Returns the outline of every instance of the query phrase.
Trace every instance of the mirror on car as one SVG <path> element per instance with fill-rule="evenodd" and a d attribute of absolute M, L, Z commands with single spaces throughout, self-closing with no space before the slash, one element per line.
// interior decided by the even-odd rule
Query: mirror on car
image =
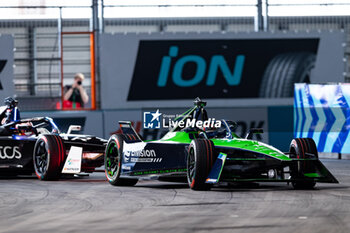
<path fill-rule="evenodd" d="M 263 133 L 263 129 L 261 128 L 251 128 L 247 134 L 245 138 L 246 139 L 252 139 L 252 136 L 255 134 L 261 134 Z"/>
<path fill-rule="evenodd" d="M 81 130 L 81 126 L 79 125 L 70 125 L 68 130 L 67 133 L 67 134 L 71 134 L 72 131 L 80 131 Z"/>

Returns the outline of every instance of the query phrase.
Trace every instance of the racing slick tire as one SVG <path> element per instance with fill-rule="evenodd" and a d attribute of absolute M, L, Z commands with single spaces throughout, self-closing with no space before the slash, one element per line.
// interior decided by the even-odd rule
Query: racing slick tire
<path fill-rule="evenodd" d="M 260 91 L 259 96 L 263 98 L 288 97 L 292 97 L 294 89 L 294 83 L 310 83 L 310 75 L 315 65 L 316 58 L 315 54 L 307 52 L 295 52 L 293 53 L 288 53 L 280 54 L 276 56 L 271 60 L 266 69 L 263 75 L 260 87 Z"/>
<path fill-rule="evenodd" d="M 46 134 L 40 136 L 35 143 L 33 155 L 34 169 L 36 176 L 41 180 L 55 180 L 59 179 L 61 175 L 61 171 L 64 164 L 65 158 L 65 148 L 63 143 L 61 137 L 57 135 L 52 135 Z"/>
<path fill-rule="evenodd" d="M 190 188 L 194 190 L 208 190 L 211 188 L 211 184 L 206 184 L 205 182 L 213 165 L 215 161 L 214 154 L 215 156 L 215 150 L 213 142 L 211 140 L 203 139 L 196 139 L 191 142 L 189 147 L 187 161 L 187 180 Z"/>
<path fill-rule="evenodd" d="M 112 135 L 109 139 L 106 147 L 104 161 L 105 169 L 105 173 L 108 180 L 111 185 L 118 186 L 134 186 L 138 181 L 138 179 L 124 178 L 120 178 L 122 164 L 122 160 L 123 142 L 125 141 L 130 142 L 134 142 L 134 141 L 130 135 L 123 135 L 117 134 L 119 135 Z"/>
<path fill-rule="evenodd" d="M 289 149 L 290 154 L 290 158 L 303 159 L 314 158 L 318 158 L 318 153 L 316 145 L 312 138 L 296 138 L 291 141 L 290 150 Z M 296 166 L 292 166 L 290 170 L 291 170 L 291 178 L 300 178 L 300 177 L 304 178 L 303 173 L 310 173 L 314 172 L 314 168 L 312 165 L 302 161 L 298 161 Z M 310 189 L 315 188 L 316 182 L 312 180 L 305 180 L 301 181 L 292 181 L 292 186 L 296 189 Z"/>

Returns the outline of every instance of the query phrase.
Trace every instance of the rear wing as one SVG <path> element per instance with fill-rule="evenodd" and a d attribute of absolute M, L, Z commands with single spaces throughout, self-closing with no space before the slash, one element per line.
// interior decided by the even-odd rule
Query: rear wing
<path fill-rule="evenodd" d="M 143 141 L 139 134 L 136 131 L 132 125 L 130 121 L 119 121 L 120 128 L 123 134 L 129 134 L 133 135 L 138 139 L 141 141 Z"/>

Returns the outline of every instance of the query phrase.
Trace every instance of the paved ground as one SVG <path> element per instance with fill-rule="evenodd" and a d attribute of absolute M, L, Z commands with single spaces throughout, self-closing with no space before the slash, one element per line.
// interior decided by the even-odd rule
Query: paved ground
<path fill-rule="evenodd" d="M 263 184 L 259 186 L 247 187 L 215 188 L 211 191 L 199 192 L 191 191 L 186 185 L 153 181 L 142 181 L 134 187 L 113 187 L 106 182 L 103 173 L 94 174 L 89 177 L 51 182 L 42 182 L 33 177 L 11 179 L 7 178 L 0 179 L 0 232 L 131 232 L 262 232 L 291 232 L 295 233 L 306 232 L 350 232 L 350 160 L 322 160 L 325 164 L 338 179 L 341 184 L 318 184 L 316 190 L 306 191 L 297 191 L 284 184 Z"/>

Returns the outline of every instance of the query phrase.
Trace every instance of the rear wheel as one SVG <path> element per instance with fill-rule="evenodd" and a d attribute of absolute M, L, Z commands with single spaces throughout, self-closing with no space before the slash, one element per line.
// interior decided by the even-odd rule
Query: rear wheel
<path fill-rule="evenodd" d="M 34 169 L 37 176 L 40 180 L 55 180 L 60 177 L 65 158 L 65 148 L 63 144 L 62 139 L 57 135 L 43 135 L 38 138 L 35 145 L 33 155 Z"/>
<path fill-rule="evenodd" d="M 290 157 L 292 158 L 299 159 L 318 158 L 318 153 L 316 145 L 312 138 L 296 138 L 291 141 L 290 150 Z M 291 173 L 291 179 L 305 179 L 304 174 L 307 173 L 311 173 L 315 172 L 314 167 L 310 164 L 303 161 L 298 161 L 295 165 L 290 167 Z M 311 189 L 315 187 L 316 183 L 314 180 L 304 180 L 300 181 L 292 181 L 292 184 L 295 189 Z"/>
<path fill-rule="evenodd" d="M 191 189 L 196 190 L 209 190 L 211 187 L 211 185 L 205 183 L 211 169 L 215 160 L 214 159 L 215 150 L 214 149 L 214 145 L 212 141 L 205 139 L 196 139 L 191 142 L 188 153 L 187 164 L 187 180 L 189 185 Z"/>
<path fill-rule="evenodd" d="M 111 185 L 120 186 L 131 186 L 135 185 L 138 181 L 138 179 L 121 178 L 120 175 L 121 175 L 122 159 L 123 143 L 128 137 L 124 135 L 112 135 L 109 140 L 106 147 L 104 163 L 105 165 L 105 173 L 108 180 Z"/>

